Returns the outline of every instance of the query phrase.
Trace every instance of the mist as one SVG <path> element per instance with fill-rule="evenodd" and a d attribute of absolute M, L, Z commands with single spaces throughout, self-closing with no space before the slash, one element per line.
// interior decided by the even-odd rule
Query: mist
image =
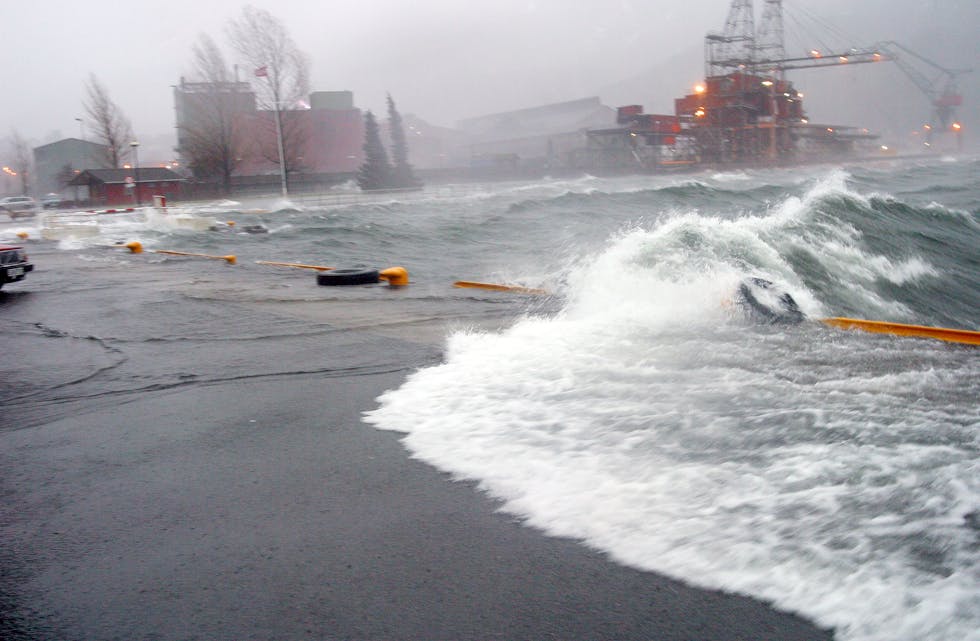
<path fill-rule="evenodd" d="M 703 77 L 703 36 L 723 28 L 730 0 L 713 0 L 694 3 L 584 0 L 505 0 L 475 3 L 423 0 L 411 4 L 386 0 L 339 8 L 289 0 L 252 3 L 276 14 L 311 60 L 313 90 L 353 90 L 356 107 L 383 112 L 385 93 L 392 93 L 403 112 L 446 127 L 469 117 L 598 95 L 606 105 L 643 104 L 649 112 L 673 112 L 673 101 Z M 171 87 L 189 72 L 192 42 L 205 32 L 224 45 L 226 24 L 243 6 L 242 1 L 216 0 L 206 3 L 175 0 L 163 6 L 93 0 L 88 3 L 5 3 L 5 35 L 0 44 L 6 62 L 0 73 L 7 94 L 0 111 L 0 124 L 5 134 L 15 129 L 35 145 L 84 134 L 82 99 L 84 82 L 89 73 L 96 74 L 131 121 L 148 154 L 172 155 L 174 120 Z M 884 0 L 807 2 L 785 1 L 787 53 L 813 46 L 807 39 L 831 40 L 850 48 L 895 39 L 944 66 L 980 68 L 980 49 L 975 36 L 980 10 L 975 0 Z M 790 77 L 805 94 L 811 119 L 867 127 L 897 138 L 929 116 L 929 104 L 920 91 L 893 65 L 863 65 L 852 68 L 794 72 Z M 980 103 L 978 73 L 963 77 L 961 117 L 969 133 Z M 813 15 L 839 33 L 806 34 L 792 16 Z M 251 70 L 242 68 L 242 79 L 250 78 Z M 757 21 L 763 4 L 756 1 Z"/>

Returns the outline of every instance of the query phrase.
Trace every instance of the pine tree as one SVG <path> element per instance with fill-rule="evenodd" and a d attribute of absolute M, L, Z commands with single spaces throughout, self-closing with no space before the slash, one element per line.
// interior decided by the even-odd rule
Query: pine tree
<path fill-rule="evenodd" d="M 373 114 L 369 109 L 365 116 L 365 140 L 363 148 L 365 156 L 364 162 L 360 167 L 357 179 L 358 184 L 362 190 L 382 189 L 391 187 L 392 177 L 392 168 L 389 162 L 387 154 L 380 137 L 379 127 Z"/>
<path fill-rule="evenodd" d="M 392 141 L 393 175 L 393 187 L 400 188 L 414 188 L 421 187 L 422 183 L 414 174 L 411 166 L 408 162 L 408 149 L 401 118 L 396 108 L 393 98 L 388 93 L 387 100 L 390 133 Z"/>

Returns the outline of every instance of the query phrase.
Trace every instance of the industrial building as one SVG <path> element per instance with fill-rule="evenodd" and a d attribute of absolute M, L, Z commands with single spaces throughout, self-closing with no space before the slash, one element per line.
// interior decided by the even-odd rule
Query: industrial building
<path fill-rule="evenodd" d="M 587 163 L 586 150 L 589 130 L 596 127 L 607 127 L 615 124 L 616 110 L 601 104 L 599 97 L 590 97 L 581 99 L 477 117 L 459 121 L 458 127 L 466 142 L 471 168 L 478 170 L 495 170 L 521 172 L 557 169 L 582 169 Z"/>
<path fill-rule="evenodd" d="M 73 189 L 65 189 L 71 180 L 84 169 L 103 167 L 108 163 L 108 148 L 100 144 L 76 138 L 68 138 L 34 148 L 34 190 L 36 194 L 58 193 L 69 199 L 79 200 L 85 198 L 86 194 L 79 194 Z"/>
<path fill-rule="evenodd" d="M 283 136 L 288 142 L 287 148 L 291 150 L 291 157 L 287 159 L 287 166 L 305 174 L 350 174 L 357 171 L 363 156 L 364 128 L 362 111 L 354 106 L 352 91 L 318 91 L 310 94 L 309 108 L 281 111 Z M 275 173 L 279 171 L 276 131 L 275 111 L 256 110 L 236 116 L 234 127 L 242 143 L 241 160 L 236 168 L 236 175 L 246 176 Z"/>
<path fill-rule="evenodd" d="M 764 0 L 763 12 L 757 28 L 751 0 L 733 0 L 723 32 L 708 34 L 705 39 L 705 77 L 692 92 L 674 101 L 674 114 L 645 114 L 642 105 L 620 106 L 615 112 L 615 122 L 605 127 L 590 127 L 581 138 L 563 137 L 563 158 L 574 158 L 573 165 L 594 172 L 639 172 L 660 171 L 696 165 L 781 165 L 880 154 L 887 150 L 878 144 L 876 134 L 862 127 L 811 122 L 804 108 L 804 96 L 785 75 L 791 70 L 893 61 L 928 98 L 932 111 L 922 141 L 927 149 L 937 131 L 952 134 L 960 145 L 962 128 L 955 114 L 962 102 L 955 80 L 970 69 L 947 69 L 891 40 L 836 53 L 811 50 L 806 56 L 788 57 L 784 49 L 782 0 Z M 541 142 L 532 137 L 497 141 L 492 145 L 472 145 L 474 158 L 481 158 L 480 152 L 492 151 L 499 158 L 543 155 Z M 549 125 L 537 124 L 543 131 Z"/>
<path fill-rule="evenodd" d="M 184 78 L 173 88 L 179 153 L 183 164 L 191 168 L 198 178 L 212 178 L 214 171 L 199 160 L 195 161 L 194 145 L 198 139 L 213 136 L 215 131 L 225 131 L 234 148 L 233 175 L 242 177 L 279 173 L 275 111 L 259 109 L 255 93 L 248 82 L 187 82 Z M 307 175 L 352 173 L 356 171 L 361 161 L 363 138 L 363 120 L 361 111 L 354 106 L 352 93 L 348 91 L 316 91 L 309 96 L 309 105 L 280 110 L 284 138 L 290 155 L 285 162 L 290 171 Z"/>

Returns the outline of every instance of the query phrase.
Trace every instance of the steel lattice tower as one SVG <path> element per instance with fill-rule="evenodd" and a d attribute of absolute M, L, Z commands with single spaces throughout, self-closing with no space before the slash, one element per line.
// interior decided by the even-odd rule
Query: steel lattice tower
<path fill-rule="evenodd" d="M 765 0 L 764 9 L 756 36 L 756 58 L 758 62 L 775 61 L 783 61 L 785 57 L 782 5 L 782 0 Z M 781 68 L 774 66 L 769 73 L 776 75 Z"/>

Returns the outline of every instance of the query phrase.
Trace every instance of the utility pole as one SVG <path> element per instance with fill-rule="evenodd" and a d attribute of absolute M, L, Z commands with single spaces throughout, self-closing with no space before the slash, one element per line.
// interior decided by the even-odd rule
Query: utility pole
<path fill-rule="evenodd" d="M 286 174 L 281 116 L 281 103 L 278 89 L 278 85 L 274 85 L 272 79 L 269 75 L 267 66 L 262 66 L 255 70 L 255 77 L 265 77 L 269 84 L 270 91 L 274 108 L 278 151 L 280 168 L 281 188 L 282 195 L 284 199 L 288 198 Z M 277 74 L 277 70 L 275 67 L 272 73 Z"/>
<path fill-rule="evenodd" d="M 134 188 L 136 200 L 136 205 L 137 207 L 141 206 L 140 190 L 139 171 L 138 149 L 139 143 L 138 141 L 131 141 L 130 145 L 133 151 L 134 159 Z"/>

